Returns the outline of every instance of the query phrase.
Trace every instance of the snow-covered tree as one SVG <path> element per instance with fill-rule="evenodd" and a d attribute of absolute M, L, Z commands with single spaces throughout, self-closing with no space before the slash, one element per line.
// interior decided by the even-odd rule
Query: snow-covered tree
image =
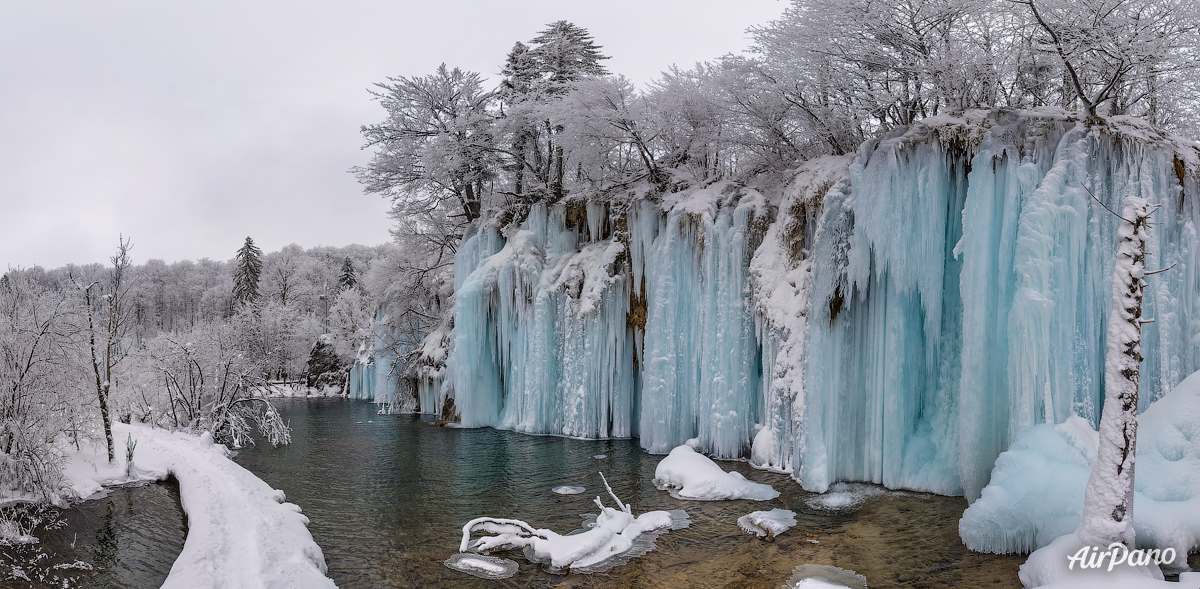
<path fill-rule="evenodd" d="M 367 147 L 376 150 L 369 164 L 353 170 L 367 192 L 381 194 L 393 202 L 393 216 L 426 215 L 435 209 L 449 208 L 466 223 L 480 215 L 482 192 L 495 173 L 496 159 L 493 143 L 492 115 L 487 111 L 494 95 L 484 90 L 480 75 L 441 64 L 435 73 L 424 77 L 398 77 L 376 85 L 380 90 L 372 93 L 388 113 L 383 123 L 361 127 L 361 132 L 367 140 Z"/>
<path fill-rule="evenodd" d="M 85 412 L 87 386 L 77 363 L 76 305 L 71 291 L 43 286 L 26 271 L 8 271 L 0 280 L 0 428 L 0 489 L 11 489 L 35 494 L 56 501 L 64 492 L 60 470 L 63 456 L 54 443 L 63 434 L 77 443 L 95 415 Z"/>
<path fill-rule="evenodd" d="M 1077 99 L 1083 109 L 1094 117 L 1105 104 L 1109 114 L 1134 113 L 1158 125 L 1182 108 L 1194 107 L 1200 66 L 1200 5 L 1189 0 L 1014 0 L 1026 8 L 1041 33 L 1038 40 L 1043 47 L 1060 58 L 1068 85 L 1064 90 L 1064 102 L 1072 103 Z"/>
<path fill-rule="evenodd" d="M 112 268 L 106 280 L 77 285 L 82 293 L 89 358 L 110 462 L 116 458 L 111 430 L 112 417 L 109 400 L 115 385 L 116 367 L 127 356 L 129 347 L 124 338 L 132 328 L 132 316 L 129 302 L 130 282 L 129 270 L 132 264 L 128 254 L 131 246 L 130 240 L 122 238 L 119 242 L 117 253 L 111 258 Z"/>
<path fill-rule="evenodd" d="M 1105 546 L 1119 541 L 1132 550 L 1135 546 L 1133 515 L 1135 458 L 1141 353 L 1142 312 L 1146 251 L 1152 208 L 1141 197 L 1127 196 L 1118 231 L 1119 241 L 1112 281 L 1112 308 L 1108 323 L 1105 380 L 1105 395 L 1100 425 L 1097 457 L 1085 490 L 1085 503 L 1080 517 L 1079 536 L 1086 544 Z"/>
<path fill-rule="evenodd" d="M 233 274 L 233 301 L 235 305 L 240 306 L 257 303 L 260 297 L 259 288 L 260 277 L 262 270 L 262 252 L 254 243 L 252 238 L 248 236 L 236 255 L 237 264 Z"/>
<path fill-rule="evenodd" d="M 349 289 L 355 287 L 358 281 L 357 274 L 353 261 L 350 257 L 346 257 L 342 265 L 341 272 L 339 276 L 338 283 L 341 290 Z"/>

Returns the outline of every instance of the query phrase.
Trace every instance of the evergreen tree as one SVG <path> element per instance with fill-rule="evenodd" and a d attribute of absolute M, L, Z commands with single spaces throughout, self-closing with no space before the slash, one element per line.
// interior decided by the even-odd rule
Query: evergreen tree
<path fill-rule="evenodd" d="M 259 299 L 259 280 L 262 269 L 262 264 L 261 260 L 262 252 L 254 243 L 251 237 L 247 237 L 243 246 L 236 254 L 237 265 L 234 272 L 234 284 L 233 297 L 235 305 L 239 306 L 256 303 Z"/>
<path fill-rule="evenodd" d="M 356 286 L 357 282 L 356 270 L 350 257 L 346 257 L 344 261 L 339 279 L 339 285 L 341 290 L 343 290 Z"/>
<path fill-rule="evenodd" d="M 566 21 L 559 21 L 549 24 L 547 29 L 540 32 L 538 37 L 531 40 L 531 52 L 544 76 L 545 92 L 550 95 L 561 95 L 570 89 L 570 85 L 586 77 L 608 75 L 607 71 L 599 62 L 610 57 L 600 54 L 601 47 L 595 44 L 587 30 Z"/>

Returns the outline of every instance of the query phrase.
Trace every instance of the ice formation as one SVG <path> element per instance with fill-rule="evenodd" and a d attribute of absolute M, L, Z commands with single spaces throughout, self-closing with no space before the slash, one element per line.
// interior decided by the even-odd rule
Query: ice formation
<path fill-rule="evenodd" d="M 983 491 L 982 497 L 966 510 L 960 523 L 960 536 L 972 550 L 1001 553 L 1026 552 L 1046 546 L 1052 541 L 1076 529 L 1084 502 L 1084 489 L 1096 458 L 1098 435 L 1085 420 L 1073 416 L 1058 426 L 1040 424 L 1021 432 L 1010 448 L 998 458 L 991 482 Z M 1139 415 L 1133 520 L 1139 548 L 1174 549 L 1178 555 L 1200 550 L 1200 435 L 1200 373 L 1194 373 Z"/>
<path fill-rule="evenodd" d="M 443 562 L 447 567 L 476 577 L 488 579 L 502 579 L 512 577 L 520 566 L 514 561 L 497 557 L 467 553 L 457 553 Z"/>
<path fill-rule="evenodd" d="M 680 499 L 701 500 L 721 500 L 744 499 L 762 501 L 776 498 L 780 494 L 770 486 L 748 480 L 738 472 L 727 472 L 706 456 L 698 453 L 689 445 L 682 445 L 673 449 L 656 467 L 654 483 L 661 490 L 668 490 L 672 496 Z"/>
<path fill-rule="evenodd" d="M 865 577 L 852 571 L 829 565 L 805 564 L 794 568 L 792 578 L 783 586 L 787 589 L 867 589 L 867 582 Z"/>
<path fill-rule="evenodd" d="M 683 511 L 651 511 L 635 517 L 629 505 L 621 502 L 605 481 L 605 487 L 618 508 L 605 507 L 598 495 L 594 501 L 601 510 L 588 529 L 580 532 L 563 535 L 544 529 L 536 529 L 521 520 L 481 517 L 464 524 L 460 552 L 471 550 L 484 552 L 522 548 L 526 558 L 533 562 L 548 564 L 552 572 L 567 571 L 581 573 L 600 572 L 622 564 L 653 549 L 655 537 L 670 530 L 687 527 L 690 522 Z M 476 530 L 492 534 L 471 542 L 470 537 Z"/>
<path fill-rule="evenodd" d="M 811 508 L 826 511 L 847 511 L 854 510 L 871 500 L 889 493 L 884 489 L 873 484 L 839 482 L 833 484 L 826 492 L 810 498 L 805 503 Z"/>
<path fill-rule="evenodd" d="M 471 226 L 456 255 L 453 330 L 434 337 L 446 366 L 417 384 L 422 408 L 450 399 L 461 424 L 589 438 L 636 437 L 649 452 L 664 453 L 694 437 L 699 451 L 718 458 L 747 458 L 758 468 L 791 474 L 806 490 L 822 492 L 838 481 L 860 481 L 978 499 L 998 456 L 1030 425 L 1063 423 L 1072 413 L 1097 426 L 1104 381 L 1104 348 L 1118 222 L 1088 195 L 1115 209 L 1129 195 L 1161 207 L 1147 245 L 1152 269 L 1178 266 L 1148 279 L 1144 313 L 1157 321 L 1143 326 L 1141 378 L 1143 408 L 1200 367 L 1200 324 L 1193 311 L 1200 292 L 1196 223 L 1200 215 L 1200 158 L 1196 147 L 1122 117 L 1089 124 L 1061 110 L 994 110 L 935 117 L 866 143 L 853 156 L 806 161 L 784 182 L 768 178 L 746 185 L 728 180 L 661 194 L 642 186 L 625 193 L 577 197 L 514 211 L 515 222 L 482 221 Z"/>
<path fill-rule="evenodd" d="M 761 537 L 772 538 L 796 525 L 795 512 L 788 510 L 775 508 L 768 511 L 756 511 L 738 518 L 737 522 L 740 528 L 748 533 Z"/>

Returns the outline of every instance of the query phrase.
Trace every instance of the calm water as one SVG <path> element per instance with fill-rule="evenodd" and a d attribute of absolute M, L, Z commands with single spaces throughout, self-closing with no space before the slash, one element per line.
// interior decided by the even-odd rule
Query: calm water
<path fill-rule="evenodd" d="M 109 489 L 107 497 L 85 502 L 69 510 L 52 510 L 58 521 L 51 530 L 40 529 L 34 534 L 42 540 L 39 544 L 0 548 L 0 587 L 43 587 L 126 588 L 157 587 L 161 585 L 182 548 L 186 534 L 186 519 L 179 501 L 179 490 L 172 478 L 172 482 Z"/>
<path fill-rule="evenodd" d="M 835 565 L 865 574 L 871 587 L 1020 587 L 1015 571 L 1025 557 L 969 553 L 957 538 L 957 522 L 966 504 L 963 499 L 919 494 L 892 494 L 851 512 L 836 514 L 810 509 L 805 502 L 812 497 L 787 477 L 754 470 L 743 463 L 723 462 L 721 466 L 773 486 L 783 494 L 774 501 L 697 502 L 676 500 L 650 483 L 660 457 L 643 454 L 634 441 L 587 441 L 523 435 L 489 429 L 467 430 L 434 426 L 431 420 L 408 415 L 378 415 L 373 404 L 339 399 L 279 399 L 278 406 L 293 428 L 293 444 L 275 449 L 265 445 L 242 450 L 236 460 L 288 496 L 311 520 L 310 531 L 323 549 L 332 579 L 342 588 L 411 587 L 779 588 L 796 565 L 811 563 Z M 505 555 L 521 564 L 514 579 L 483 581 L 446 568 L 441 562 L 456 553 L 463 523 L 477 516 L 512 517 L 563 533 L 578 528 L 584 514 L 597 512 L 591 500 L 604 489 L 596 472 L 603 471 L 622 500 L 633 504 L 634 514 L 657 509 L 685 509 L 693 526 L 659 536 L 657 550 L 607 572 L 589 575 L 554 575 L 514 554 Z M 155 587 L 161 583 L 182 546 L 186 530 L 176 488 L 165 484 L 117 490 L 108 498 L 64 512 L 68 527 L 46 534 L 37 552 L 6 553 L 4 558 L 41 563 L 35 569 L 69 579 L 71 587 Z M 745 535 L 736 525 L 736 517 L 773 506 L 796 510 L 799 525 L 770 543 Z M 583 495 L 561 496 L 549 491 L 560 484 L 587 487 Z M 51 567 L 78 560 L 94 565 L 99 573 Z M 9 579 L 3 586 L 61 586 L 60 582 L 30 584 Z"/>

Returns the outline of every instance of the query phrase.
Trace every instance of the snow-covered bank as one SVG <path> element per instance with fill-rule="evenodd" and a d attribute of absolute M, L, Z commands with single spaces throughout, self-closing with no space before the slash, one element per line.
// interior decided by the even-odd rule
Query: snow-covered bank
<path fill-rule="evenodd" d="M 967 509 L 959 525 L 963 541 L 974 550 L 999 553 L 1024 552 L 1047 546 L 1052 541 L 1075 530 L 1084 501 L 1084 489 L 1097 454 L 1097 434 L 1084 419 L 1073 417 L 1056 426 L 1041 424 L 1022 431 L 1010 448 L 999 457 L 989 485 L 984 488 L 981 498 Z M 1183 556 L 1200 548 L 1200 435 L 1200 372 L 1190 376 L 1140 415 L 1133 515 L 1138 547 L 1164 549 L 1171 548 Z M 1174 571 L 1186 567 L 1186 555 L 1167 568 Z"/>
<path fill-rule="evenodd" d="M 274 489 L 229 458 L 229 450 L 215 443 L 207 433 L 199 437 L 138 425 L 114 424 L 113 433 L 118 445 L 117 460 L 108 465 L 104 448 L 85 446 L 71 456 L 64 473 L 77 495 L 86 498 L 103 492 L 103 486 L 141 481 L 162 480 L 172 475 L 179 481 L 181 502 L 189 523 L 186 541 L 163 587 L 200 588 L 327 588 L 336 586 L 327 576 L 323 553 L 307 529 L 308 520 L 297 505 L 284 502 L 284 492 Z M 124 449 L 128 439 L 136 443 L 132 468 L 127 469 Z"/>

